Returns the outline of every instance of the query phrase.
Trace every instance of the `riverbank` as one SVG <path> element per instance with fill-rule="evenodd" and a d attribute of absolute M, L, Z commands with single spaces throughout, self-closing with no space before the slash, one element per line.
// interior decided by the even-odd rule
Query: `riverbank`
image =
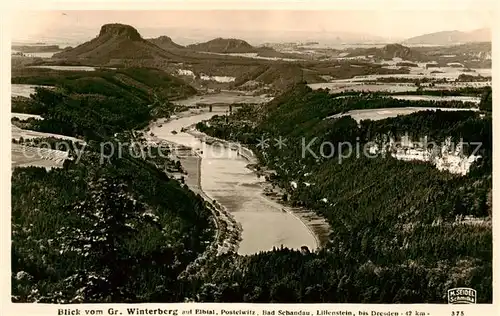
<path fill-rule="evenodd" d="M 190 133 L 196 133 L 192 127 L 201 121 L 210 119 L 215 113 L 197 111 L 191 114 L 184 113 L 182 118 L 178 117 L 167 120 L 163 120 L 150 124 L 149 134 L 175 144 L 184 152 L 189 151 L 190 160 L 181 160 L 182 165 L 189 164 L 191 169 L 185 183 L 202 191 L 218 207 L 224 207 L 237 222 L 241 233 L 241 240 L 237 249 L 239 255 L 250 255 L 282 247 L 286 247 L 290 249 L 300 249 L 304 246 L 311 250 L 317 249 L 321 243 L 315 233 L 316 229 L 305 224 L 306 216 L 299 217 L 281 204 L 266 197 L 262 186 L 266 182 L 247 166 L 250 162 L 257 163 L 251 152 L 234 143 L 225 146 L 218 144 L 219 140 L 212 138 L 208 140 L 212 145 L 202 141 L 198 137 L 206 136 L 201 134 L 196 137 Z M 201 182 L 199 187 L 198 177 L 201 173 Z M 239 156 L 236 149 L 242 149 Z"/>
<path fill-rule="evenodd" d="M 197 138 L 201 141 L 211 145 L 218 144 L 227 148 L 235 151 L 249 162 L 247 168 L 257 175 L 258 178 L 263 177 L 267 179 L 258 183 L 261 189 L 260 197 L 267 200 L 270 203 L 277 204 L 284 211 L 298 219 L 308 230 L 315 240 L 316 248 L 321 248 L 325 247 L 329 240 L 329 236 L 331 231 L 330 226 L 325 218 L 321 217 L 311 210 L 299 207 L 295 207 L 285 204 L 283 197 L 286 193 L 283 189 L 275 187 L 269 180 L 265 177 L 273 171 L 269 170 L 258 170 L 255 168 L 258 164 L 258 160 L 254 153 L 249 149 L 243 146 L 239 143 L 228 141 L 213 137 L 196 130 L 195 125 L 192 125 L 185 129 L 185 132 Z"/>
<path fill-rule="evenodd" d="M 150 122 L 149 126 L 143 132 L 145 137 L 148 142 L 153 142 L 157 144 L 167 144 L 173 151 L 175 158 L 179 160 L 187 176 L 186 185 L 194 192 L 200 195 L 207 203 L 207 207 L 211 212 L 216 232 L 214 240 L 204 253 L 195 260 L 185 272 L 192 275 L 190 270 L 201 264 L 211 255 L 219 255 L 230 252 L 237 252 L 241 238 L 241 226 L 226 208 L 215 201 L 204 192 L 201 185 L 201 162 L 202 158 L 198 152 L 192 148 L 184 146 L 157 136 L 152 131 L 155 127 L 159 127 L 172 121 L 180 118 L 194 115 L 198 115 L 205 111 L 194 111 L 190 110 L 181 113 L 173 118 L 163 119 Z"/>
<path fill-rule="evenodd" d="M 330 238 L 331 228 L 326 219 L 320 216 L 312 210 L 300 207 L 295 207 L 290 205 L 283 200 L 283 196 L 287 194 L 285 190 L 276 186 L 269 181 L 264 181 L 261 186 L 263 191 L 262 196 L 267 199 L 283 206 L 283 209 L 297 218 L 311 231 L 315 238 L 319 248 L 324 248 L 327 244 Z M 264 178 L 266 173 L 261 168 L 261 171 L 255 170 L 256 174 L 264 176 Z M 250 170 L 255 166 L 249 166 Z M 268 174 L 272 172 L 271 170 Z"/>

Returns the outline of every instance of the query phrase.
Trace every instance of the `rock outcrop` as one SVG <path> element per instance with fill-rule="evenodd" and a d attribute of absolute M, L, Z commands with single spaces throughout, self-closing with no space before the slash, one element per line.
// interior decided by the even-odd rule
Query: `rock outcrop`
<path fill-rule="evenodd" d="M 102 26 L 98 36 L 97 37 L 74 48 L 65 50 L 53 56 L 53 58 L 75 61 L 84 61 L 88 63 L 104 65 L 114 62 L 122 62 L 123 60 L 140 62 L 144 60 L 155 60 L 162 61 L 171 59 L 177 57 L 162 49 L 156 45 L 144 39 L 135 28 L 129 25 L 119 24 L 107 24 Z"/>

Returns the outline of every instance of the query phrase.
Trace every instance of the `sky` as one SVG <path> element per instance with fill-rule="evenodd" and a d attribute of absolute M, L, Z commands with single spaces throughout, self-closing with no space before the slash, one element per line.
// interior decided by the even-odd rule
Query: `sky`
<path fill-rule="evenodd" d="M 310 33 L 358 33 L 372 35 L 390 39 L 403 39 L 428 33 L 449 30 L 469 31 L 486 27 L 491 27 L 494 13 L 478 5 L 476 10 L 418 11 L 394 11 L 383 8 L 377 11 L 347 11 L 343 10 L 311 11 L 242 10 L 236 11 L 213 10 L 195 11 L 186 10 L 182 11 L 76 11 L 72 10 L 56 11 L 19 11 L 14 14 L 12 20 L 12 30 L 13 40 L 24 40 L 46 35 L 68 34 L 72 30 L 78 36 L 91 38 L 96 36 L 101 26 L 107 23 L 120 23 L 129 24 L 137 28 L 144 37 L 170 34 L 155 34 L 175 29 L 175 37 L 182 37 L 184 29 L 187 37 L 191 34 L 189 30 L 197 29 L 225 36 L 238 33 L 247 34 L 261 34 L 301 32 L 306 36 Z"/>

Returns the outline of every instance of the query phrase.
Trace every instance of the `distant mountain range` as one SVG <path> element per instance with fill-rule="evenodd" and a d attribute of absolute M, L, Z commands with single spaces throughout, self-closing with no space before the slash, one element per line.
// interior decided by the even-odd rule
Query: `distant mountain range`
<path fill-rule="evenodd" d="M 402 39 L 387 39 L 379 36 L 375 36 L 368 34 L 344 32 L 292 31 L 293 30 L 271 31 L 241 30 L 235 29 L 221 29 L 174 27 L 139 27 L 137 29 L 143 37 L 148 39 L 161 37 L 166 34 L 174 41 L 179 44 L 185 46 L 192 44 L 204 42 L 220 37 L 227 38 L 237 38 L 242 39 L 254 46 L 260 45 L 266 42 L 294 42 L 315 41 L 327 44 L 358 43 L 384 43 Z M 47 28 L 42 35 L 37 35 L 36 37 L 20 38 L 13 38 L 14 42 L 21 44 L 31 44 L 37 42 L 44 42 L 48 44 L 58 44 L 63 47 L 76 45 L 92 39 L 99 30 L 99 28 L 93 27 L 84 27 L 76 25 L 62 27 L 56 24 Z"/>
<path fill-rule="evenodd" d="M 256 47 L 241 39 L 220 37 L 204 42 L 184 46 L 175 42 L 168 36 L 163 35 L 155 38 L 145 39 L 133 26 L 115 23 L 102 25 L 98 36 L 74 48 L 67 48 L 53 56 L 53 62 L 62 60 L 79 64 L 103 66 L 150 67 L 162 69 L 170 72 L 177 71 L 174 65 L 178 63 L 190 64 L 191 70 L 197 74 L 207 73 L 240 78 L 242 74 L 247 73 L 251 74 L 250 80 L 260 79 L 257 81 L 275 85 L 284 77 L 301 78 L 303 72 L 302 67 L 294 64 L 295 69 L 291 69 L 292 64 L 268 66 L 269 60 L 292 59 L 290 60 L 303 59 L 304 55 L 280 52 L 270 47 Z M 487 59 L 492 54 L 488 44 L 483 42 L 452 46 L 447 50 L 443 47 L 438 50 L 434 47 L 410 47 L 400 44 L 389 44 L 382 47 L 348 48 L 345 57 L 351 57 L 374 58 L 378 60 L 390 60 L 396 57 L 406 61 L 432 61 L 444 65 L 451 62 L 463 62 L 474 59 L 480 62 Z M 469 40 L 473 39 L 477 41 L 485 39 L 484 30 L 466 33 L 459 32 L 461 36 L 449 37 L 448 47 L 460 40 Z M 411 39 L 414 44 L 419 41 L 437 44 L 443 35 L 442 32 Z M 230 53 L 235 54 L 252 53 L 258 55 L 251 57 L 261 58 L 259 62 L 238 56 L 229 56 Z M 316 75 L 308 75 L 307 81 L 319 81 Z M 256 63 L 266 65 L 261 69 Z M 291 68 L 283 72 L 286 67 Z"/>
<path fill-rule="evenodd" d="M 455 31 L 445 31 L 426 34 L 414 37 L 408 39 L 403 42 L 404 44 L 419 45 L 449 45 L 465 43 L 474 42 L 491 42 L 492 39 L 491 30 L 492 29 L 485 28 L 479 29 L 469 32 Z"/>
<path fill-rule="evenodd" d="M 45 45 L 41 44 L 39 45 L 12 45 L 12 50 L 24 53 L 33 53 L 52 52 L 58 52 L 62 50 L 59 46 L 60 45 Z"/>
<path fill-rule="evenodd" d="M 223 53 L 258 53 L 264 50 L 269 52 L 270 48 L 258 48 L 251 45 L 247 42 L 243 40 L 234 38 L 217 38 L 204 42 L 183 46 L 174 42 L 170 37 L 164 35 L 156 38 L 146 39 L 150 42 L 165 50 L 186 50 L 202 52 Z"/>
<path fill-rule="evenodd" d="M 275 43 L 313 41 L 329 46 L 364 44 L 382 44 L 398 42 L 405 45 L 451 45 L 470 42 L 491 42 L 491 30 L 487 28 L 479 29 L 471 32 L 453 31 L 434 32 L 406 39 L 400 38 L 386 38 L 367 34 L 343 32 L 279 31 L 262 32 L 246 30 L 229 30 L 165 27 L 145 28 L 139 28 L 141 34 L 155 44 L 162 48 L 161 42 L 169 39 L 177 45 L 188 46 L 196 43 L 209 42 L 213 39 L 221 37 L 228 39 L 242 39 L 254 46 L 260 45 L 269 42 Z M 83 27 L 76 25 L 69 28 L 55 25 L 41 36 L 22 39 L 14 38 L 14 42 L 19 45 L 32 44 L 38 42 L 44 42 L 48 44 L 56 44 L 62 47 L 71 46 L 90 40 L 98 30 L 94 27 Z M 169 37 L 163 38 L 166 33 Z M 158 42 L 152 41 L 157 38 Z"/>
<path fill-rule="evenodd" d="M 156 38 L 144 39 L 133 26 L 115 23 L 103 25 L 97 37 L 73 48 L 68 48 L 58 53 L 54 54 L 53 58 L 89 63 L 99 65 L 107 65 L 124 64 L 138 66 L 159 67 L 167 61 L 183 62 L 195 59 L 208 59 L 212 60 L 217 59 L 226 60 L 238 58 L 230 56 L 207 55 L 206 52 L 221 53 L 255 53 L 260 56 L 287 58 L 295 57 L 288 54 L 280 53 L 269 47 L 254 47 L 244 40 L 231 38 L 227 39 L 217 38 L 206 42 L 184 46 L 178 44 L 169 37 L 164 35 Z"/>

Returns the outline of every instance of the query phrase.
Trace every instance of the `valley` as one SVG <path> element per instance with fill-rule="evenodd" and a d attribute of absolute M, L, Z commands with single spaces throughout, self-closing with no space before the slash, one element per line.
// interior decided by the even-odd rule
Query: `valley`
<path fill-rule="evenodd" d="M 300 221 L 291 214 L 282 211 L 282 206 L 263 197 L 261 182 L 266 181 L 245 167 L 251 162 L 241 156 L 234 150 L 220 146 L 210 145 L 185 132 L 177 132 L 173 135 L 172 131 L 179 131 L 202 120 L 211 118 L 210 112 L 201 114 L 177 119 L 151 129 L 151 131 L 156 137 L 170 141 L 180 145 L 186 146 L 199 153 L 201 159 L 199 172 L 201 180 L 199 186 L 208 196 L 230 212 L 241 226 L 242 234 L 238 249 L 238 253 L 243 255 L 252 254 L 282 246 L 295 249 L 305 246 L 312 250 L 318 247 L 315 237 Z"/>
<path fill-rule="evenodd" d="M 11 77 L 12 243 L 12 301 L 17 302 L 62 303 L 227 302 L 278 303 L 442 303 L 449 287 L 470 287 L 478 290 L 477 302 L 492 303 L 492 79 L 490 42 L 474 41 L 454 45 L 426 46 L 419 43 L 438 42 L 439 36 L 414 38 L 402 43 L 350 45 L 342 48 L 310 43 L 273 43 L 255 46 L 242 39 L 218 37 L 205 42 L 180 45 L 167 35 L 147 39 L 132 25 L 113 23 L 103 25 L 93 39 L 70 48 L 59 45 L 13 45 Z M 473 35 L 453 34 L 462 41 Z"/>

